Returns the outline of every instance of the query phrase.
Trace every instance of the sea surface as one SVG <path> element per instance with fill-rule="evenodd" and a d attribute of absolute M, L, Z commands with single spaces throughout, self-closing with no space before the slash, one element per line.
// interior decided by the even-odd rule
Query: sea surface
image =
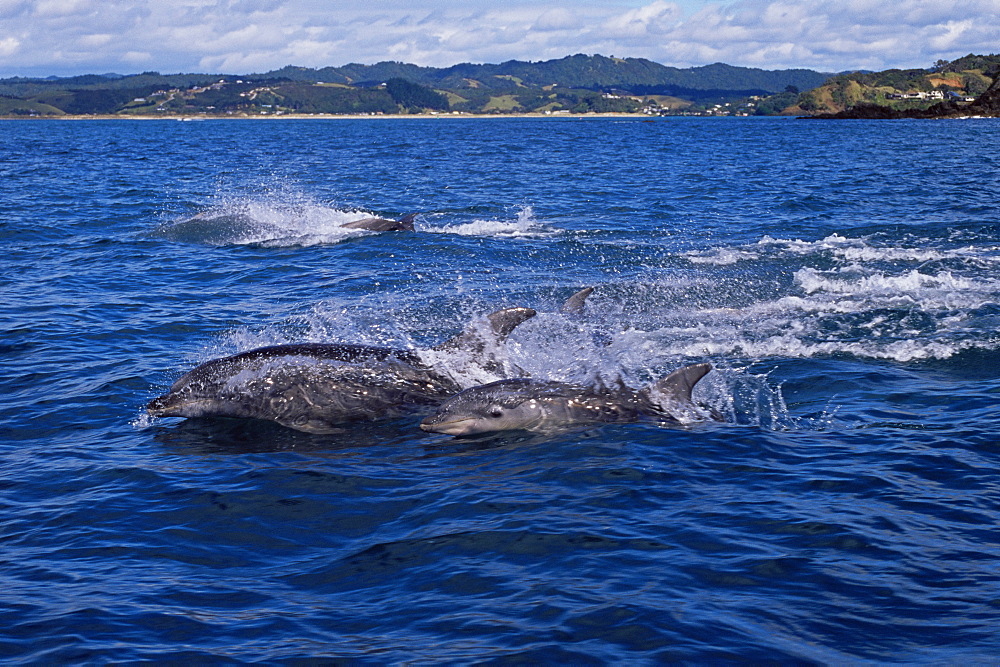
<path fill-rule="evenodd" d="M 4 663 L 239 662 L 660 664 L 721 662 L 974 664 L 1000 661 L 1000 120 L 827 122 L 790 119 L 424 119 L 401 120 L 13 121 L 0 123 L 0 655 Z M 708 361 L 715 367 L 694 392 L 704 411 L 679 424 L 647 422 L 460 438 L 421 432 L 420 413 L 348 426 L 342 434 L 312 435 L 254 420 L 149 418 L 143 407 L 195 364 L 255 347 L 285 342 L 348 342 L 426 351 L 495 309 L 528 305 L 539 312 L 510 336 L 503 353 L 531 377 L 588 384 L 621 382 L 638 389 L 684 364 Z M 366 216 L 398 217 L 417 212 L 416 233 L 372 233 L 339 226 Z M 561 302 L 586 285 L 595 288 L 581 315 L 560 313 Z"/>

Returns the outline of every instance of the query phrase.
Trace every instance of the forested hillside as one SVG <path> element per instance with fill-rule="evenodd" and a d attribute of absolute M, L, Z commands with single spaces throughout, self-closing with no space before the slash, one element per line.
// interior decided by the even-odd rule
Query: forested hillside
<path fill-rule="evenodd" d="M 788 100 L 787 113 L 811 115 L 843 112 L 858 105 L 877 106 L 901 112 L 911 110 L 922 111 L 942 102 L 969 103 L 987 91 L 1000 74 L 1000 55 L 969 55 L 952 61 L 939 61 L 927 69 L 893 69 L 880 72 L 857 72 L 834 76 L 824 84 L 801 94 L 794 101 Z"/>
<path fill-rule="evenodd" d="M 433 68 L 395 62 L 314 69 L 290 66 L 274 71 L 243 75 L 221 74 L 188 74 L 90 75 L 66 78 L 0 80 L 0 114 L 33 116 L 74 114 L 161 115 L 179 114 L 250 115 L 288 113 L 377 114 L 451 111 L 473 113 L 554 112 L 629 112 L 693 107 L 697 109 L 749 97 L 767 95 L 793 86 L 804 91 L 823 83 L 828 75 L 808 70 L 771 71 L 718 64 L 686 69 L 665 66 L 643 59 L 577 55 L 543 62 L 510 61 L 499 64 L 461 64 L 446 68 Z"/>
<path fill-rule="evenodd" d="M 314 69 L 290 66 L 268 72 L 242 75 L 220 74 L 161 74 L 153 71 L 127 76 L 113 74 L 41 79 L 15 78 L 0 80 L 0 116 L 115 115 L 168 116 L 185 115 L 257 116 L 290 114 L 545 113 L 618 113 L 734 115 L 815 115 L 839 113 L 861 105 L 870 114 L 921 112 L 943 102 L 960 107 L 986 92 L 1000 76 L 1000 55 L 971 55 L 952 61 L 939 61 L 930 68 L 828 75 L 808 70 L 772 71 L 718 64 L 681 70 L 642 59 L 578 55 L 542 62 L 510 61 L 498 64 L 461 64 L 442 69 L 395 62 Z"/>

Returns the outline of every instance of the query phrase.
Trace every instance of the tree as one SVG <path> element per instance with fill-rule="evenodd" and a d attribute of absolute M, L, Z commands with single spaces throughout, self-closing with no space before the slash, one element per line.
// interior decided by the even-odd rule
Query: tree
<path fill-rule="evenodd" d="M 394 101 L 405 108 L 414 107 L 447 110 L 450 106 L 447 96 L 425 87 L 401 78 L 394 78 L 386 81 L 385 88 Z"/>

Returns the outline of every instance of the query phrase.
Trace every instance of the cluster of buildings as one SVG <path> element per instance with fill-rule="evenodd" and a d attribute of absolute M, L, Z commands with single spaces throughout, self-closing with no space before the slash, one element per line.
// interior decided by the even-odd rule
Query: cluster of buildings
<path fill-rule="evenodd" d="M 132 104 L 137 105 L 152 104 L 155 100 L 158 104 L 155 110 L 161 112 L 169 110 L 165 105 L 175 99 L 181 99 L 188 98 L 201 93 L 220 90 L 229 83 L 225 79 L 221 79 L 217 82 L 206 86 L 193 86 L 185 90 L 175 88 L 168 90 L 158 90 L 153 92 L 146 97 L 138 97 L 133 99 Z M 242 84 L 244 80 L 236 80 L 236 83 Z M 215 107 L 210 106 L 206 109 L 214 109 Z M 240 96 L 245 96 L 245 93 L 240 93 Z"/>
<path fill-rule="evenodd" d="M 897 92 L 885 94 L 886 99 L 900 100 L 939 101 L 947 99 L 954 101 L 971 102 L 976 98 L 957 93 L 952 91 L 945 93 L 939 90 L 932 91 L 922 91 L 899 93 Z"/>

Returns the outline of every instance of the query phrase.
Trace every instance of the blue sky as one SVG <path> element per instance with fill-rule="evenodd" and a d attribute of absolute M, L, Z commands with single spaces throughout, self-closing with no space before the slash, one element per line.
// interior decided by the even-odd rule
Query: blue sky
<path fill-rule="evenodd" d="M 717 62 L 768 69 L 803 67 L 823 71 L 923 67 L 970 53 L 1000 52 L 1000 0 L 741 0 L 722 2 L 703 0 L 501 0 L 351 0 L 0 0 L 0 76 L 34 76 L 139 71 L 237 73 L 261 72 L 290 64 L 311 67 L 392 60 L 443 67 L 461 62 L 501 62 L 508 59 L 545 60 L 578 53 L 647 58 L 663 64 L 685 67 Z"/>

